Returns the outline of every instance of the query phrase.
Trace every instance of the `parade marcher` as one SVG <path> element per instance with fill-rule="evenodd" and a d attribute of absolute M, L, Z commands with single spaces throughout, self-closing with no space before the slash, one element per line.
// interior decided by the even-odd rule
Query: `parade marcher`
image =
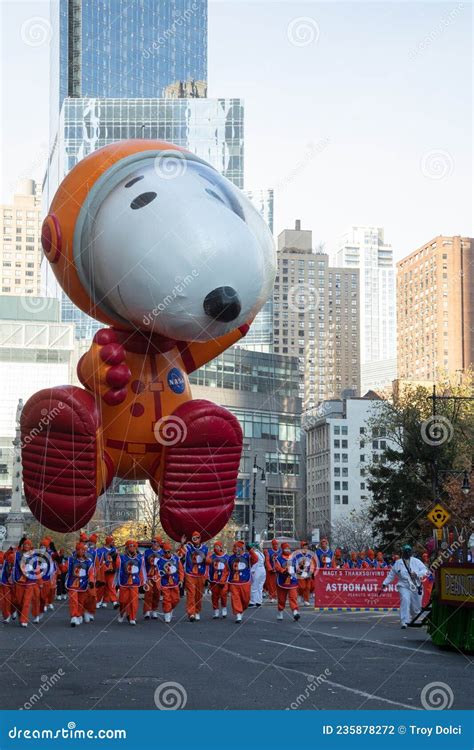
<path fill-rule="evenodd" d="M 316 559 L 314 554 L 309 549 L 308 541 L 302 541 L 300 547 L 293 556 L 293 562 L 297 580 L 297 593 L 300 596 L 304 606 L 311 606 L 310 599 L 312 578 L 313 578 L 316 566 Z"/>
<path fill-rule="evenodd" d="M 287 598 L 288 596 L 289 604 L 294 620 L 300 620 L 300 615 L 298 609 L 297 591 L 298 583 L 293 563 L 291 549 L 289 543 L 282 543 L 280 552 L 277 556 L 275 563 L 275 568 L 277 572 L 277 588 L 278 610 L 277 619 L 282 620 Z"/>
<path fill-rule="evenodd" d="M 336 568 L 341 569 L 345 567 L 345 562 L 343 558 L 342 551 L 340 548 L 336 548 L 334 552 L 334 553 L 331 565 L 332 568 Z"/>
<path fill-rule="evenodd" d="M 85 608 L 89 587 L 95 586 L 95 574 L 94 565 L 91 559 L 87 554 L 87 548 L 85 543 L 79 541 L 75 546 L 75 551 L 69 558 L 68 562 L 62 564 L 62 569 L 65 569 L 66 576 L 65 583 L 66 588 L 69 594 L 70 626 L 75 627 L 81 625 L 83 621 L 87 622 L 91 621 L 90 615 Z"/>
<path fill-rule="evenodd" d="M 319 567 L 323 568 L 327 568 L 331 567 L 333 552 L 330 548 L 327 538 L 322 538 L 320 542 L 320 547 L 316 551 L 319 563 Z"/>
<path fill-rule="evenodd" d="M 350 554 L 350 558 L 348 562 L 350 569 L 356 569 L 361 567 L 361 563 L 358 556 L 357 552 L 351 550 Z"/>
<path fill-rule="evenodd" d="M 275 557 L 278 553 L 279 547 L 279 542 L 274 538 L 271 542 L 271 547 L 265 551 L 266 582 L 265 583 L 266 589 L 271 603 L 276 603 L 277 592 L 276 587 L 276 573 L 274 565 Z"/>
<path fill-rule="evenodd" d="M 33 623 L 38 623 L 40 619 L 40 606 L 39 585 L 41 578 L 41 574 L 39 569 L 37 556 L 34 550 L 31 540 L 26 538 L 22 542 L 20 547 L 15 554 L 13 572 L 13 578 L 15 585 L 15 599 L 18 610 L 20 614 L 20 625 L 27 628 L 29 615 L 31 609 L 33 617 Z"/>
<path fill-rule="evenodd" d="M 401 628 L 406 628 L 409 621 L 410 621 L 421 611 L 422 591 L 422 579 L 428 575 L 428 571 L 424 564 L 417 558 L 411 555 L 412 549 L 411 545 L 407 544 L 402 547 L 402 558 L 395 561 L 391 569 L 382 584 L 382 591 L 396 578 L 398 579 L 397 588 L 400 595 L 400 616 Z"/>
<path fill-rule="evenodd" d="M 213 619 L 223 618 L 227 618 L 227 607 L 228 585 L 229 570 L 228 563 L 229 557 L 224 551 L 223 546 L 221 541 L 217 540 L 214 544 L 213 553 L 207 556 L 208 572 L 208 577 L 210 584 L 212 608 L 213 608 Z"/>
<path fill-rule="evenodd" d="M 235 616 L 235 623 L 241 623 L 243 614 L 248 607 L 250 601 L 251 587 L 250 579 L 251 573 L 251 567 L 258 559 L 253 549 L 246 552 L 244 541 L 237 541 L 233 546 L 233 553 L 230 557 L 228 562 L 229 568 L 229 588 L 231 599 L 232 609 Z"/>
<path fill-rule="evenodd" d="M 158 569 L 158 562 L 162 552 L 162 539 L 158 536 L 154 536 L 151 543 L 151 548 L 147 549 L 144 554 L 145 569 L 147 578 L 145 590 L 143 609 L 143 613 L 145 620 L 150 618 L 158 619 L 158 611 L 161 587 L 160 576 Z"/>
<path fill-rule="evenodd" d="M 263 588 L 266 580 L 265 557 L 257 543 L 252 543 L 250 546 L 256 557 L 256 559 L 251 566 L 251 593 L 249 606 L 252 607 L 254 606 L 259 607 L 263 604 Z"/>
<path fill-rule="evenodd" d="M 102 607 L 107 607 L 107 603 L 112 603 L 115 610 L 119 605 L 117 593 L 117 583 L 116 562 L 118 554 L 115 545 L 115 541 L 113 536 L 109 535 L 105 538 L 105 546 L 99 550 L 100 555 L 102 575 L 104 583 L 103 592 Z"/>
<path fill-rule="evenodd" d="M 9 623 L 11 620 L 16 618 L 17 612 L 15 605 L 15 586 L 13 578 L 13 572 L 14 560 L 15 552 L 11 547 L 3 553 L 3 565 L 0 580 L 0 589 L 2 600 L 2 613 L 4 623 Z"/>
<path fill-rule="evenodd" d="M 136 625 L 139 601 L 139 588 L 144 585 L 146 578 L 143 556 L 138 551 L 138 543 L 134 540 L 129 539 L 126 543 L 124 553 L 117 557 L 118 577 L 120 591 L 119 595 L 120 613 L 118 621 L 122 623 L 126 616 L 130 625 Z"/>
<path fill-rule="evenodd" d="M 368 567 L 371 568 L 376 567 L 375 564 L 375 554 L 374 550 L 370 549 L 368 549 L 364 560 Z"/>
<path fill-rule="evenodd" d="M 67 599 L 67 592 L 65 584 L 66 577 L 67 559 L 64 552 L 64 548 L 60 548 L 58 554 L 56 562 L 57 562 L 57 567 L 56 588 L 57 598 L 59 601 Z"/>
<path fill-rule="evenodd" d="M 40 575 L 39 585 L 39 594 L 40 600 L 39 604 L 40 610 L 40 616 L 49 609 L 54 609 L 53 601 L 56 590 L 56 573 L 57 567 L 56 563 L 53 559 L 52 552 L 50 546 L 52 540 L 48 537 L 43 539 L 40 544 L 37 557 Z"/>
<path fill-rule="evenodd" d="M 375 564 L 374 567 L 379 568 L 384 568 L 388 567 L 388 566 L 384 559 L 383 553 L 379 551 L 376 554 Z"/>
<path fill-rule="evenodd" d="M 85 609 L 88 616 L 85 620 L 87 622 L 94 619 L 96 609 L 100 608 L 100 604 L 97 600 L 98 590 L 103 587 L 97 585 L 101 583 L 100 568 L 100 561 L 96 547 L 98 538 L 96 534 L 94 533 L 87 538 L 86 536 L 87 555 L 92 561 L 94 568 L 94 585 L 89 587 L 85 603 Z"/>
<path fill-rule="evenodd" d="M 184 579 L 184 568 L 177 554 L 173 553 L 170 543 L 163 543 L 161 547 L 162 554 L 157 558 L 157 569 L 161 579 L 160 586 L 163 598 L 162 603 L 165 623 L 170 623 L 172 618 L 173 611 L 180 601 L 179 585 Z"/>
<path fill-rule="evenodd" d="M 185 577 L 186 597 L 186 610 L 190 622 L 199 621 L 206 577 L 206 561 L 208 553 L 208 548 L 201 543 L 201 534 L 197 531 L 193 531 L 190 542 L 183 545 Z"/>

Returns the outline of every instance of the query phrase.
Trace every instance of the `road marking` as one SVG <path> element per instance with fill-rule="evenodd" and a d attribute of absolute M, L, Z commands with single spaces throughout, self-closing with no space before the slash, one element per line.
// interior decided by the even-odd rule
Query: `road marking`
<path fill-rule="evenodd" d="M 273 667 L 279 670 L 299 674 L 307 678 L 314 678 L 313 674 L 308 672 L 271 663 L 249 657 L 222 647 L 218 647 L 214 644 L 198 641 L 193 642 L 214 649 L 216 652 L 221 651 L 244 661 L 268 667 Z M 421 711 L 423 709 L 395 701 L 354 688 L 329 680 L 324 680 L 324 684 L 347 691 L 362 697 L 368 700 L 376 700 L 381 702 L 411 710 Z M 283 644 L 286 646 L 289 644 Z"/>
<path fill-rule="evenodd" d="M 362 638 L 351 638 L 353 637 L 338 634 L 334 634 L 316 630 L 303 628 L 303 632 L 309 635 L 316 634 L 325 636 L 330 638 L 334 638 L 359 643 L 368 643 L 385 647 L 397 648 L 403 650 L 407 650 L 419 653 L 429 653 L 438 655 L 438 650 L 432 649 L 423 649 L 420 647 L 417 648 L 375 640 Z M 262 618 L 259 620 L 261 621 L 273 624 L 273 622 Z"/>
<path fill-rule="evenodd" d="M 261 641 L 269 643 L 273 643 L 279 645 L 285 646 L 287 648 L 292 648 L 309 652 L 317 653 L 315 649 L 313 649 L 296 646 L 282 642 L 275 641 L 266 639 L 260 639 Z"/>

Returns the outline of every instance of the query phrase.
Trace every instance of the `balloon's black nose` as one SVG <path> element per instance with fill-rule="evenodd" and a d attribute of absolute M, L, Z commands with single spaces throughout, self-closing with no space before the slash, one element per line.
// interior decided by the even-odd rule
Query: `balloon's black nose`
<path fill-rule="evenodd" d="M 241 304 L 237 293 L 232 287 L 225 286 L 214 289 L 205 298 L 203 305 L 205 313 L 210 317 L 218 321 L 229 322 L 235 320 L 239 315 L 241 311 Z"/>

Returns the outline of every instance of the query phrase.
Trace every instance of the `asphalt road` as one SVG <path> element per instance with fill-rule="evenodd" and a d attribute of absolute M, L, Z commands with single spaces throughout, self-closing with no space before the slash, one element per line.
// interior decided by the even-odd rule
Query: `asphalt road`
<path fill-rule="evenodd" d="M 188 623 L 181 601 L 171 628 L 162 621 L 142 621 L 136 627 L 117 623 L 117 611 L 101 609 L 94 623 L 70 629 L 67 602 L 56 602 L 55 611 L 46 615 L 40 625 L 22 629 L 16 624 L 0 625 L 0 704 L 3 709 L 156 709 L 156 704 L 191 709 L 407 709 L 420 710 L 422 689 L 433 682 L 443 682 L 453 694 L 452 709 L 472 708 L 472 658 L 455 651 L 438 650 L 431 642 L 424 629 L 400 630 L 396 613 L 320 613 L 306 608 L 297 624 L 288 614 L 278 623 L 274 604 L 247 611 L 243 624 L 236 625 L 232 619 L 212 621 L 210 601 L 206 598 L 201 622 Z"/>

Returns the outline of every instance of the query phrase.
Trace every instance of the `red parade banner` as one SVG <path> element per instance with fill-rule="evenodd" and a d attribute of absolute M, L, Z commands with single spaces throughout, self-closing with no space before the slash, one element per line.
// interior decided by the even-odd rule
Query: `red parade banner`
<path fill-rule="evenodd" d="M 330 569 L 320 568 L 315 571 L 314 581 L 315 605 L 316 609 L 365 609 L 386 610 L 399 609 L 399 597 L 394 584 L 390 584 L 385 591 L 378 595 L 382 583 L 390 569 Z"/>

